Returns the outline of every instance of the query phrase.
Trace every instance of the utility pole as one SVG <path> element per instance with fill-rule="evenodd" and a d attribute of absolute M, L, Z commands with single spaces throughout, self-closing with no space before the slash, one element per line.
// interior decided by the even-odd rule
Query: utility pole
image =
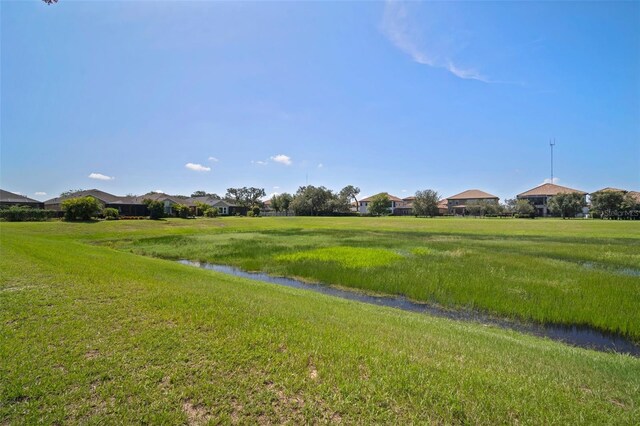
<path fill-rule="evenodd" d="M 555 142 L 555 138 L 551 139 L 549 144 L 550 146 L 551 158 L 551 181 L 552 185 L 554 183 L 553 166 L 553 149 L 556 143 Z"/>

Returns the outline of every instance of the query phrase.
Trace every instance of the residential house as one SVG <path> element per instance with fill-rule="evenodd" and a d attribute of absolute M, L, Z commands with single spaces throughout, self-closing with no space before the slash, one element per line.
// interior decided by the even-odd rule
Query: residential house
<path fill-rule="evenodd" d="M 545 217 L 550 215 L 548 205 L 551 198 L 556 195 L 563 193 L 571 193 L 575 192 L 581 194 L 583 197 L 586 205 L 586 197 L 588 193 L 578 190 L 550 183 L 545 183 L 522 193 L 517 195 L 517 199 L 521 199 L 528 200 L 535 207 L 537 215 Z"/>
<path fill-rule="evenodd" d="M 369 206 L 372 200 L 375 196 L 383 194 L 388 196 L 391 202 L 390 214 L 394 214 L 396 208 L 405 208 L 405 202 L 401 199 L 395 196 L 389 194 L 384 192 L 359 200 L 359 206 L 358 210 L 361 214 L 365 214 L 369 213 Z"/>
<path fill-rule="evenodd" d="M 215 198 L 208 196 L 203 197 L 193 197 L 189 199 L 195 206 L 195 202 L 199 202 L 207 204 L 218 209 L 220 215 L 236 215 L 236 214 L 244 216 L 246 215 L 248 209 L 245 207 L 243 207 L 226 200 Z"/>
<path fill-rule="evenodd" d="M 408 216 L 413 215 L 413 203 L 415 199 L 415 196 L 410 196 L 402 199 L 402 202 L 397 204 L 393 212 L 394 215 L 399 216 Z"/>
<path fill-rule="evenodd" d="M 164 205 L 164 209 L 165 215 L 170 216 L 174 214 L 173 206 L 180 204 L 188 206 L 191 210 L 191 214 L 196 214 L 196 205 L 194 199 L 186 196 L 172 196 L 164 193 L 152 192 L 141 196 L 134 197 L 133 201 L 144 204 L 144 200 L 161 201 Z"/>
<path fill-rule="evenodd" d="M 499 202 L 499 197 L 477 189 L 471 189 L 446 198 L 439 203 L 439 208 L 446 206 L 441 202 L 446 201 L 446 205 L 449 214 L 460 215 L 466 215 L 466 208 L 468 204 L 483 201 L 498 204 Z"/>
<path fill-rule="evenodd" d="M 44 208 L 48 210 L 52 210 L 60 212 L 62 211 L 62 202 L 71 198 L 90 196 L 98 200 L 103 207 L 111 207 L 110 204 L 116 202 L 121 201 L 121 197 L 116 196 L 97 189 L 92 189 L 90 190 L 84 190 L 60 197 L 53 198 L 45 201 L 44 204 Z"/>
<path fill-rule="evenodd" d="M 447 199 L 443 199 L 439 201 L 437 205 L 439 215 L 444 215 L 449 213 L 448 207 L 448 203 Z"/>
<path fill-rule="evenodd" d="M 40 209 L 44 209 L 44 203 L 34 199 L 29 198 L 25 196 L 0 189 L 0 208 L 7 208 L 13 206 L 27 206 L 33 208 Z"/>

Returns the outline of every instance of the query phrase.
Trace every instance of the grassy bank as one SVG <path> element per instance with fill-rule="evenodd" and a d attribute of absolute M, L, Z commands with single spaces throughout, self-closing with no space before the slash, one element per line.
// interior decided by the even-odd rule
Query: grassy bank
<path fill-rule="evenodd" d="M 113 246 L 136 253 L 170 259 L 186 259 L 233 265 L 249 270 L 259 270 L 276 275 L 301 277 L 305 279 L 381 293 L 405 295 L 413 300 L 434 302 L 446 306 L 476 309 L 496 315 L 546 323 L 586 325 L 640 339 L 640 229 L 635 222 L 548 220 L 482 220 L 393 218 L 257 219 L 251 221 L 229 218 L 223 221 L 210 221 L 219 225 L 161 236 L 141 236 L 107 242 Z"/>
<path fill-rule="evenodd" d="M 280 240 L 274 233 L 289 224 L 319 232 L 340 222 L 301 220 L 285 223 L 263 219 L 79 224 L 48 223 L 0 224 L 0 423 L 154 423 L 259 422 L 268 423 L 317 421 L 353 423 L 412 422 L 494 424 L 498 423 L 635 424 L 640 415 L 640 360 L 621 355 L 597 353 L 502 330 L 365 305 L 296 290 L 243 280 L 88 243 L 95 241 L 154 238 L 164 235 L 201 238 L 203 234 L 231 238 L 228 232 L 244 230 Z M 309 257 L 331 256 L 331 252 L 319 251 Z M 309 260 L 303 259 L 282 259 L 283 263 Z M 288 255 L 282 249 L 273 256 Z"/>

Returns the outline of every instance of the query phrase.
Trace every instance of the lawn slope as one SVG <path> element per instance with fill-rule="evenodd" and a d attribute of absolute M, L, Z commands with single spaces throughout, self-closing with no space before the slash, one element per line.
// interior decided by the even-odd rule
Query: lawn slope
<path fill-rule="evenodd" d="M 640 360 L 626 356 L 583 350 L 513 332 L 355 303 L 308 292 L 248 281 L 87 243 L 99 239 L 198 233 L 214 225 L 214 221 L 186 226 L 179 222 L 130 224 L 0 224 L 0 423 L 184 423 L 229 422 L 298 423 L 315 421 L 353 423 L 394 422 L 494 424 L 498 423 L 635 424 L 640 416 Z"/>

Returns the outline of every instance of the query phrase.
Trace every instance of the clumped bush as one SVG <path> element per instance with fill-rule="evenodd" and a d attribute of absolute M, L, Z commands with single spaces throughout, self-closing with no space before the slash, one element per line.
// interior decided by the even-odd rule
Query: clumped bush
<path fill-rule="evenodd" d="M 164 203 L 160 201 L 157 201 L 149 199 L 142 200 L 146 205 L 149 212 L 149 219 L 156 220 L 164 217 L 165 215 Z"/>
<path fill-rule="evenodd" d="M 214 207 L 211 207 L 205 211 L 205 216 L 207 217 L 214 218 L 218 216 L 219 215 L 219 211 L 218 208 Z"/>
<path fill-rule="evenodd" d="M 78 220 L 85 221 L 90 220 L 94 217 L 98 216 L 101 212 L 102 206 L 96 198 L 90 196 L 71 198 L 63 201 L 61 206 L 64 213 L 65 220 L 70 221 L 74 221 Z"/>
<path fill-rule="evenodd" d="M 51 210 L 38 209 L 26 206 L 12 206 L 6 209 L 0 209 L 0 219 L 11 222 L 30 221 L 45 221 L 56 216 L 58 212 Z"/>
<path fill-rule="evenodd" d="M 248 212 L 247 210 L 247 217 L 254 217 L 255 215 L 254 211 L 253 210 L 249 210 Z"/>
<path fill-rule="evenodd" d="M 260 214 L 260 208 L 258 206 L 254 206 L 252 209 L 252 210 L 254 214 L 254 216 L 259 216 Z"/>
<path fill-rule="evenodd" d="M 185 219 L 189 217 L 190 210 L 189 207 L 183 204 L 177 204 L 173 206 L 173 210 L 175 214 L 176 217 L 184 218 Z"/>
<path fill-rule="evenodd" d="M 103 214 L 106 220 L 118 220 L 119 218 L 119 211 L 115 208 L 106 208 L 103 210 Z"/>

